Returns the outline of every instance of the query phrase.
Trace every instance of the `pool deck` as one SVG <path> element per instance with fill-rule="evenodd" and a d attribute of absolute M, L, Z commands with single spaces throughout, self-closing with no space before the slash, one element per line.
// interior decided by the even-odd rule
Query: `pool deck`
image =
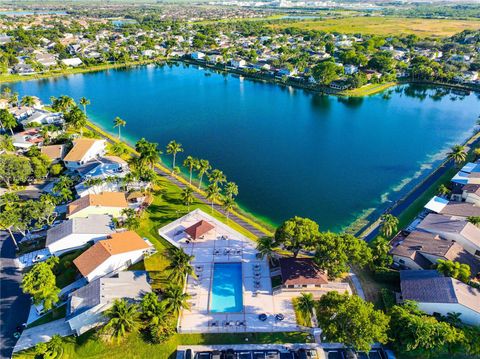
<path fill-rule="evenodd" d="M 266 259 L 257 258 L 257 253 L 254 242 L 241 234 L 202 211 L 197 209 L 160 229 L 159 234 L 174 245 L 182 249 L 188 254 L 196 256 L 192 263 L 198 278 L 188 277 L 185 291 L 192 296 L 189 302 L 191 306 L 189 310 L 183 310 L 180 317 L 177 330 L 182 333 L 211 333 L 296 331 L 300 329 L 297 325 L 291 299 L 299 294 L 290 293 L 272 294 L 269 266 Z M 242 263 L 243 301 L 243 310 L 238 313 L 211 313 L 209 307 L 214 263 Z M 209 222 L 215 227 L 197 240 L 189 240 L 184 230 L 202 220 Z M 259 321 L 258 316 L 264 312 L 268 316 L 266 321 Z M 285 318 L 281 321 L 277 321 L 274 316 L 281 312 Z"/>

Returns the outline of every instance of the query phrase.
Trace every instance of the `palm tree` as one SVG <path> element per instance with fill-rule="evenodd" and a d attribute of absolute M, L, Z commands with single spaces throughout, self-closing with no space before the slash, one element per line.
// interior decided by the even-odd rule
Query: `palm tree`
<path fill-rule="evenodd" d="M 110 152 L 117 156 L 122 156 L 129 153 L 127 146 L 122 142 L 117 142 L 110 145 Z"/>
<path fill-rule="evenodd" d="M 238 195 L 239 192 L 238 187 L 235 182 L 228 182 L 225 187 L 225 193 L 227 197 L 233 198 Z"/>
<path fill-rule="evenodd" d="M 121 127 L 125 127 L 126 123 L 126 121 L 117 116 L 114 120 L 114 128 L 118 128 L 118 139 L 122 138 L 121 137 Z"/>
<path fill-rule="evenodd" d="M 12 136 L 14 135 L 13 130 L 17 125 L 17 122 L 15 118 L 8 110 L 4 109 L 0 109 L 0 122 L 2 125 L 2 127 L 10 130 Z"/>
<path fill-rule="evenodd" d="M 181 309 L 189 309 L 189 305 L 187 301 L 190 297 L 190 294 L 184 293 L 182 287 L 178 285 L 171 284 L 167 286 L 167 287 L 163 293 L 163 298 L 167 304 L 166 307 L 167 309 L 176 315 L 179 313 Z"/>
<path fill-rule="evenodd" d="M 174 140 L 173 140 L 169 142 L 166 147 L 166 151 L 168 154 L 172 154 L 173 158 L 172 167 L 172 174 L 174 170 L 176 165 L 176 157 L 177 153 L 184 152 L 184 150 L 181 144 L 182 143 L 178 143 Z"/>
<path fill-rule="evenodd" d="M 256 249 L 262 259 L 266 257 L 268 257 L 267 258 L 270 264 L 271 263 L 273 256 L 274 252 L 275 242 L 273 237 L 264 236 L 264 237 L 259 238 L 257 242 Z"/>
<path fill-rule="evenodd" d="M 314 298 L 312 293 L 301 293 L 300 297 L 297 298 L 297 308 L 307 316 L 310 317 L 313 311 L 315 304 Z"/>
<path fill-rule="evenodd" d="M 25 106 L 29 106 L 30 107 L 34 106 L 35 102 L 36 102 L 34 97 L 32 96 L 24 96 L 21 101 L 21 105 Z"/>
<path fill-rule="evenodd" d="M 84 106 L 83 107 L 85 116 L 87 116 L 87 114 L 86 107 L 90 104 L 90 100 L 86 99 L 88 98 L 82 97 L 79 101 L 80 105 Z"/>
<path fill-rule="evenodd" d="M 16 91 L 15 93 L 11 94 L 9 98 L 9 104 L 13 105 L 14 106 L 18 107 L 19 103 L 19 95 Z"/>
<path fill-rule="evenodd" d="M 440 196 L 444 197 L 448 196 L 451 192 L 449 188 L 443 184 L 442 184 L 438 187 L 437 192 L 437 194 Z"/>
<path fill-rule="evenodd" d="M 138 308 L 135 304 L 130 304 L 124 299 L 116 299 L 112 307 L 105 311 L 105 315 L 108 319 L 108 321 L 104 328 L 105 331 L 110 337 L 119 341 L 129 332 L 134 332 L 138 329 L 139 323 L 139 315 Z"/>
<path fill-rule="evenodd" d="M 209 182 L 218 186 L 218 184 L 224 184 L 222 183 L 226 182 L 226 177 L 222 171 L 217 169 L 214 169 L 210 174 L 208 178 L 209 178 Z"/>
<path fill-rule="evenodd" d="M 382 234 L 386 237 L 390 237 L 396 230 L 399 222 L 397 218 L 394 216 L 390 214 L 383 214 L 381 217 L 381 230 Z"/>
<path fill-rule="evenodd" d="M 207 187 L 207 199 L 211 201 L 211 210 L 213 214 L 213 207 L 214 201 L 218 200 L 220 196 L 220 189 L 217 184 L 213 183 Z"/>
<path fill-rule="evenodd" d="M 206 173 L 208 176 L 208 171 L 212 168 L 208 160 L 203 159 L 199 159 L 197 169 L 199 173 L 199 182 L 198 187 L 201 189 L 203 177 Z"/>
<path fill-rule="evenodd" d="M 480 147 L 476 147 L 478 148 L 475 148 L 472 152 L 474 156 L 475 156 L 474 161 L 477 161 L 480 157 Z"/>
<path fill-rule="evenodd" d="M 191 156 L 187 156 L 183 163 L 183 166 L 189 169 L 189 183 L 191 186 L 193 170 L 195 167 L 197 163 L 197 160 Z"/>
<path fill-rule="evenodd" d="M 170 264 L 165 268 L 170 271 L 170 275 L 169 273 L 168 279 L 174 282 L 183 283 L 183 281 L 187 275 L 190 276 L 195 277 L 194 267 L 190 263 L 194 258 L 194 256 L 186 254 L 182 249 L 174 247 L 168 248 L 168 255 L 171 261 Z"/>
<path fill-rule="evenodd" d="M 230 211 L 236 208 L 236 204 L 234 199 L 232 197 L 228 196 L 227 196 L 224 201 L 222 206 L 225 211 L 226 215 L 227 222 L 228 222 L 230 213 Z"/>
<path fill-rule="evenodd" d="M 469 265 L 463 263 L 446 260 L 439 259 L 437 262 L 437 266 L 436 268 L 438 272 L 448 277 L 451 277 L 459 280 L 465 283 L 469 281 L 471 274 L 471 270 Z"/>
<path fill-rule="evenodd" d="M 141 164 L 149 164 L 152 169 L 155 163 L 160 160 L 160 156 L 162 152 L 158 150 L 158 144 L 149 142 L 143 138 L 137 142 L 135 146 L 136 151 L 140 153 L 139 159 Z"/>
<path fill-rule="evenodd" d="M 467 152 L 465 146 L 459 145 L 454 145 L 448 153 L 447 156 L 450 159 L 454 161 L 454 162 L 457 166 L 466 161 L 467 157 Z"/>
<path fill-rule="evenodd" d="M 478 227 L 480 227 L 480 216 L 469 216 L 468 218 L 467 216 L 467 221 L 472 224 Z"/>
<path fill-rule="evenodd" d="M 193 189 L 189 186 L 187 186 L 183 189 L 182 194 L 182 200 L 185 206 L 186 204 L 187 208 L 188 213 L 189 211 L 190 205 L 194 202 L 195 198 L 194 194 L 192 193 L 194 192 Z"/>

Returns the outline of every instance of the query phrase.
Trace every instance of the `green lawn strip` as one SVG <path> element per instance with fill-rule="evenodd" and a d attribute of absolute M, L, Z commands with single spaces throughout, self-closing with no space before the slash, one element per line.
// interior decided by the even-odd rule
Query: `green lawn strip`
<path fill-rule="evenodd" d="M 53 309 L 45 315 L 35 321 L 34 321 L 27 326 L 27 328 L 30 328 L 45 324 L 58 319 L 66 317 L 67 305 L 68 304 L 64 304 L 60 306 Z"/>
<path fill-rule="evenodd" d="M 79 272 L 78 271 L 73 261 L 76 258 L 86 250 L 88 246 L 82 248 L 70 253 L 59 256 L 60 262 L 55 266 L 54 271 L 56 275 L 56 283 L 58 288 L 63 288 L 70 284 L 74 282 Z"/>
<path fill-rule="evenodd" d="M 246 343 L 263 344 L 288 343 L 299 343 L 311 341 L 308 333 L 296 332 L 262 333 L 216 334 L 179 334 L 175 335 L 166 342 L 161 344 L 152 344 L 145 341 L 140 333 L 131 334 L 120 343 L 106 343 L 96 337 L 94 330 L 77 337 L 68 337 L 63 339 L 64 354 L 63 358 L 67 359 L 82 358 L 93 359 L 142 358 L 160 358 L 162 359 L 173 358 L 178 345 L 201 345 L 224 344 L 242 344 Z M 34 347 L 18 354 L 14 358 L 34 358 L 35 354 Z"/>
<path fill-rule="evenodd" d="M 354 97 L 361 97 L 373 95 L 383 91 L 393 86 L 397 85 L 397 83 L 395 82 L 387 82 L 389 83 L 377 84 L 369 84 L 356 89 L 348 90 L 341 92 L 340 94 L 347 96 Z"/>
<path fill-rule="evenodd" d="M 306 313 L 298 308 L 298 299 L 293 297 L 292 301 L 296 319 L 298 325 L 305 327 L 312 327 L 312 318 L 311 313 Z"/>
<path fill-rule="evenodd" d="M 373 303 L 377 309 L 385 309 L 384 299 L 381 292 L 383 287 L 390 291 L 399 291 L 398 284 L 392 277 L 389 272 L 385 275 L 380 274 L 376 274 L 368 268 L 352 267 L 353 272 L 355 273 L 360 281 L 363 290 L 365 295 L 366 300 Z"/>

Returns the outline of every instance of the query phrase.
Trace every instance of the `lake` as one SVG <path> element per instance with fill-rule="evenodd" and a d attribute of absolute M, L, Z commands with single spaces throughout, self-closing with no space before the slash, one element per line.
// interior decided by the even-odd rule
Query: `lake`
<path fill-rule="evenodd" d="M 183 65 L 165 66 L 149 66 L 16 83 L 8 85 L 22 95 L 35 95 L 48 102 L 51 96 L 68 95 L 78 100 L 83 95 L 92 101 L 87 111 L 96 123 L 113 133 L 112 122 L 116 115 L 128 121 L 122 132 L 131 143 L 142 137 L 159 143 L 162 148 L 172 139 L 182 143 L 185 149 L 177 164 L 187 155 L 208 159 L 217 168 L 223 170 L 231 181 L 235 181 L 240 187 L 239 203 L 248 210 L 269 220 L 275 224 L 295 215 L 310 217 L 318 222 L 322 230 L 339 230 L 373 208 L 383 208 L 396 199 L 430 171 L 444 156 L 449 146 L 462 142 L 472 133 L 480 108 L 479 98 L 475 95 L 454 94 L 450 90 L 404 85 L 370 97 L 350 99 L 319 95 L 288 87 L 253 81 Z M 170 158 L 164 155 L 164 161 L 169 162 Z"/>

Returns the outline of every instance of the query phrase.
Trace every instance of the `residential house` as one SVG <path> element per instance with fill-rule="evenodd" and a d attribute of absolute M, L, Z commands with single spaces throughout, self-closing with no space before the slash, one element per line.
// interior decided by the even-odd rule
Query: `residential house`
<path fill-rule="evenodd" d="M 445 277 L 440 274 L 435 270 L 413 270 L 409 271 L 400 271 L 401 300 L 411 300 L 417 302 L 419 309 L 431 315 L 439 314 L 445 316 L 449 313 L 459 313 L 461 321 L 467 324 L 474 325 L 480 325 L 480 290 L 474 288 L 456 279 Z"/>
<path fill-rule="evenodd" d="M 89 161 L 105 154 L 105 140 L 100 140 L 85 138 L 81 138 L 74 141 L 74 146 L 65 157 L 64 160 L 65 166 L 70 169 L 74 169 L 83 165 Z"/>
<path fill-rule="evenodd" d="M 148 241 L 142 238 L 136 233 L 132 231 L 112 233 L 107 239 L 98 241 L 73 261 L 73 262 L 82 275 L 89 282 L 102 277 L 113 274 L 119 271 L 127 268 L 143 259 L 144 255 L 153 251 L 153 245 Z"/>
<path fill-rule="evenodd" d="M 139 271 L 126 271 L 121 272 L 114 276 L 106 278 L 100 278 L 73 292 L 69 296 L 67 307 L 67 313 L 65 321 L 76 335 L 80 335 L 91 329 L 99 326 L 105 323 L 106 318 L 103 314 L 106 310 L 110 308 L 117 299 L 125 299 L 130 302 L 137 302 L 141 300 L 145 294 L 151 292 L 151 286 L 150 286 L 147 272 Z"/>
<path fill-rule="evenodd" d="M 448 216 L 459 219 L 465 219 L 469 217 L 480 217 L 480 207 L 472 203 L 453 201 L 449 201 L 441 197 L 435 196 L 425 205 L 426 209 L 430 211 L 438 214 L 442 214 Z"/>
<path fill-rule="evenodd" d="M 44 125 L 52 124 L 59 125 L 63 124 L 64 122 L 63 114 L 60 112 L 55 113 L 43 110 L 36 109 L 31 115 L 24 119 L 20 121 L 24 128 L 31 126 L 35 124 Z"/>
<path fill-rule="evenodd" d="M 35 72 L 35 71 L 31 65 L 23 63 L 19 63 L 13 67 L 13 72 L 20 75 L 27 75 L 34 74 Z"/>
<path fill-rule="evenodd" d="M 83 217 L 87 217 L 93 214 L 102 214 L 109 215 L 115 218 L 120 217 L 124 209 L 128 208 L 128 204 L 126 200 L 124 192 L 104 192 L 99 194 L 89 194 L 70 203 L 67 207 L 67 218 Z"/>
<path fill-rule="evenodd" d="M 100 215 L 96 214 L 83 218 L 72 218 L 57 225 L 47 231 L 46 243 L 45 247 L 49 249 L 50 253 L 58 256 L 64 253 L 84 247 L 88 242 L 95 242 L 101 239 L 105 239 L 109 235 L 115 232 L 113 222 L 111 217 L 107 215 Z"/>
<path fill-rule="evenodd" d="M 344 73 L 348 75 L 352 75 L 358 72 L 358 67 L 354 65 L 349 64 L 344 66 Z"/>
<path fill-rule="evenodd" d="M 40 54 L 36 54 L 36 61 L 43 66 L 46 67 L 56 66 L 57 65 L 57 61 L 55 55 L 47 53 L 38 53 Z"/>
<path fill-rule="evenodd" d="M 451 181 L 454 186 L 454 191 L 457 189 L 462 187 L 467 184 L 480 184 L 480 163 L 475 163 L 469 162 L 463 166 L 461 170 L 453 177 Z"/>
<path fill-rule="evenodd" d="M 11 114 L 15 117 L 17 121 L 21 121 L 21 120 L 25 119 L 34 113 L 35 109 L 33 107 L 23 106 L 19 106 L 21 107 L 16 107 L 12 108 L 9 110 Z"/>
<path fill-rule="evenodd" d="M 464 186 L 463 185 L 461 197 L 465 202 L 475 204 L 476 206 L 480 206 L 480 184 L 468 184 Z"/>
<path fill-rule="evenodd" d="M 455 241 L 467 251 L 476 256 L 480 256 L 480 228 L 479 228 L 465 220 L 456 219 L 443 215 L 431 213 L 426 216 L 417 226 L 416 229 L 420 231 L 436 234 L 445 239 L 451 241 Z"/>
<path fill-rule="evenodd" d="M 279 263 L 281 280 L 281 286 L 277 288 L 274 288 L 274 294 L 282 292 L 301 292 L 307 290 L 315 295 L 322 295 L 329 291 L 334 290 L 342 293 L 346 291 L 352 293 L 348 283 L 334 282 L 330 282 L 326 273 L 319 268 L 311 258 L 302 258 L 286 257 L 279 259 Z"/>
<path fill-rule="evenodd" d="M 47 157 L 53 162 L 51 163 L 58 163 L 63 160 L 66 151 L 66 147 L 63 143 L 58 145 L 54 145 L 42 146 L 41 149 L 41 153 Z"/>
<path fill-rule="evenodd" d="M 74 57 L 76 58 L 62 59 L 61 62 L 65 65 L 71 67 L 77 67 L 83 64 L 83 62 L 78 57 Z"/>
<path fill-rule="evenodd" d="M 45 140 L 41 134 L 39 129 L 35 128 L 31 128 L 16 134 L 12 138 L 13 145 L 16 149 L 26 150 L 32 146 L 41 146 Z"/>
<path fill-rule="evenodd" d="M 243 68 L 247 65 L 246 61 L 240 58 L 235 58 L 237 59 L 233 59 L 230 61 L 230 65 L 234 68 Z"/>
<path fill-rule="evenodd" d="M 192 59 L 197 60 L 203 60 L 205 57 L 205 53 L 197 51 L 198 52 L 194 52 L 190 55 Z"/>
<path fill-rule="evenodd" d="M 407 235 L 400 233 L 391 241 L 392 248 L 390 252 L 396 265 L 403 269 L 411 269 L 415 270 L 428 269 L 432 269 L 439 259 L 453 261 L 469 265 L 471 269 L 472 277 L 477 277 L 480 271 L 480 259 L 468 252 L 460 245 L 453 241 L 446 240 L 435 234 L 417 231 L 414 231 Z"/>

